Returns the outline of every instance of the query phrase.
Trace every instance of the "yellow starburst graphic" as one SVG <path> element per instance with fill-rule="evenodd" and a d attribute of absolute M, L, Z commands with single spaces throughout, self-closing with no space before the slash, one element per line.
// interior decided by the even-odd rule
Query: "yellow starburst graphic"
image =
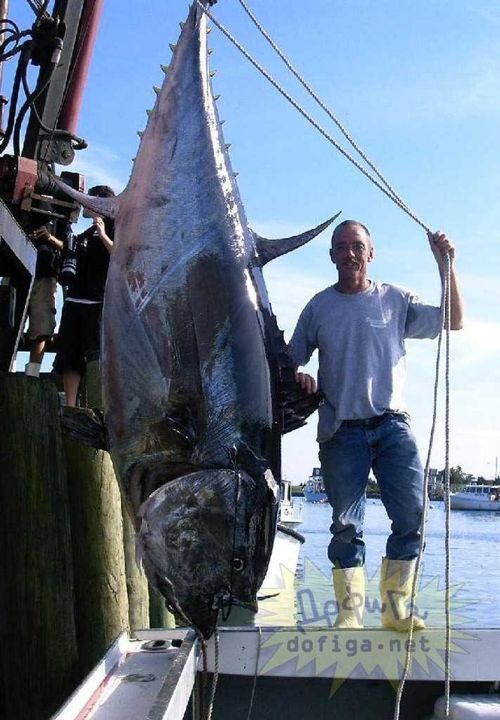
<path fill-rule="evenodd" d="M 260 625 L 278 625 L 282 628 L 272 633 L 262 644 L 262 648 L 267 650 L 265 660 L 259 674 L 269 674 L 284 665 L 293 665 L 295 672 L 333 678 L 332 693 L 349 677 L 383 677 L 394 683 L 400 678 L 408 655 L 410 660 L 410 676 L 423 679 L 445 671 L 446 631 L 444 625 L 445 591 L 437 577 L 418 585 L 415 612 L 425 620 L 427 629 L 414 633 L 410 641 L 407 635 L 380 627 L 381 603 L 379 596 L 379 571 L 367 579 L 366 591 L 365 628 L 357 630 L 340 630 L 333 627 L 337 612 L 331 581 L 312 561 L 305 559 L 303 580 L 295 587 L 293 574 L 282 568 L 282 587 L 274 589 L 266 588 L 267 599 L 260 605 L 259 620 Z M 469 633 L 455 628 L 467 622 L 462 609 L 468 604 L 458 598 L 461 585 L 450 587 L 451 625 L 450 654 L 467 653 L 459 641 L 471 638 Z M 293 628 L 295 618 L 290 612 L 296 608 L 299 615 L 299 624 Z"/>

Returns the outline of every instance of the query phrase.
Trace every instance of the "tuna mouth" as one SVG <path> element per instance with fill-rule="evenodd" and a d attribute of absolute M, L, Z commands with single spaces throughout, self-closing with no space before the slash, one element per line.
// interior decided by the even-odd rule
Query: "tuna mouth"
<path fill-rule="evenodd" d="M 276 508 L 273 502 L 273 496 L 265 480 L 255 480 L 243 471 L 221 470 L 202 470 L 180 477 L 167 483 L 152 494 L 140 507 L 141 525 L 138 538 L 146 573 L 150 582 L 164 595 L 168 603 L 180 616 L 180 620 L 197 627 L 206 638 L 212 634 L 221 612 L 225 614 L 233 603 L 257 610 L 256 594 L 264 578 L 272 546 Z"/>

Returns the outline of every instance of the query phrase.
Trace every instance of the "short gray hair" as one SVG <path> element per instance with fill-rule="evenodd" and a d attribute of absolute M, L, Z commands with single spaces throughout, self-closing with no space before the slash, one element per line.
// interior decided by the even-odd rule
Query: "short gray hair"
<path fill-rule="evenodd" d="M 362 223 L 358 221 L 348 219 L 338 224 L 335 228 L 332 235 L 331 242 L 331 246 L 333 249 L 335 242 L 339 236 L 346 227 L 351 227 L 356 226 L 360 227 L 364 230 L 371 241 L 371 236 L 369 231 L 367 227 Z"/>

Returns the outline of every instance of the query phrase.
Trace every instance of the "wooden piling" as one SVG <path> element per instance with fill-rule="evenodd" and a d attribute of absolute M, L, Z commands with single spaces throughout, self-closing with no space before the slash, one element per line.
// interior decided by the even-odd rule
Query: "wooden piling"
<path fill-rule="evenodd" d="M 66 438 L 65 443 L 66 450 L 73 544 L 73 561 L 75 572 L 75 608 L 76 626 L 81 672 L 86 673 L 94 666 L 121 631 L 129 629 L 128 608 L 123 540 L 123 530 L 120 494 L 109 453 L 93 449 Z"/>
<path fill-rule="evenodd" d="M 133 635 L 133 630 L 149 628 L 149 597 L 148 584 L 144 572 L 138 565 L 136 557 L 136 552 L 135 531 L 131 520 L 129 516 L 124 503 L 123 510 L 123 528 L 125 560 L 126 578 L 129 607 L 129 624 Z"/>
<path fill-rule="evenodd" d="M 0 565 L 0 717 L 4 720 L 46 720 L 68 696 L 77 680 L 77 648 L 73 609 L 74 593 L 70 525 L 62 435 L 59 421 L 57 389 L 50 380 L 37 379 L 18 374 L 0 373 L 0 416 L 3 422 L 0 437 L 0 531 L 2 554 Z"/>

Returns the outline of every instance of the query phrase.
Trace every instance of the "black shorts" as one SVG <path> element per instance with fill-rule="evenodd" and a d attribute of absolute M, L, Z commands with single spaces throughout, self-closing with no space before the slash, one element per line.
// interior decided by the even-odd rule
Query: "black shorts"
<path fill-rule="evenodd" d="M 96 360 L 99 356 L 102 308 L 102 303 L 86 304 L 66 301 L 63 306 L 57 341 L 57 351 L 53 367 L 54 371 L 59 374 L 69 371 L 75 371 L 85 375 L 86 363 L 90 360 Z"/>

